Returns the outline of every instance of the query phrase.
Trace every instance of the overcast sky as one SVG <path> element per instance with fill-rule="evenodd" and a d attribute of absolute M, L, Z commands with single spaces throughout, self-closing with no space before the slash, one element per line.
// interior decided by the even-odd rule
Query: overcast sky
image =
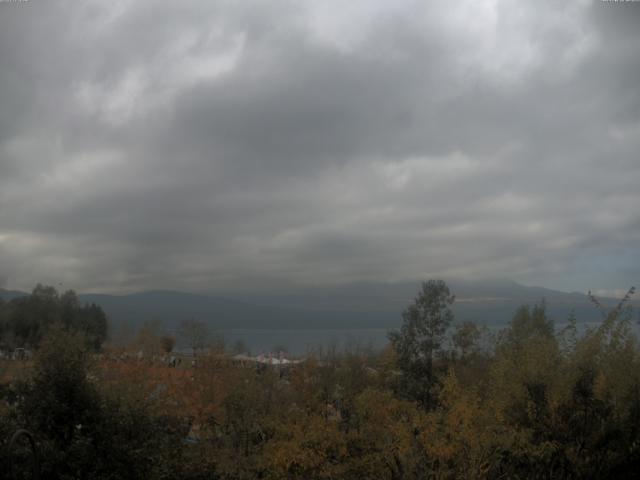
<path fill-rule="evenodd" d="M 30 289 L 38 281 L 85 291 L 122 292 L 159 288 L 199 291 L 280 290 L 313 285 L 320 287 L 362 281 L 383 282 L 416 281 L 433 277 L 506 278 L 568 291 L 625 289 L 640 278 L 640 2 L 559 1 L 287 1 L 139 0 L 31 1 L 0 4 L 0 287 Z"/>

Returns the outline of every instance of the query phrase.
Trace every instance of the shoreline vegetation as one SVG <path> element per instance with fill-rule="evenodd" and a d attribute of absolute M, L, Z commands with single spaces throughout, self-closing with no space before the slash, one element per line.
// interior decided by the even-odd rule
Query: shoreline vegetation
<path fill-rule="evenodd" d="M 150 321 L 118 346 L 108 343 L 108 319 L 99 306 L 81 304 L 73 291 L 58 293 L 54 288 L 38 285 L 30 296 L 0 303 L 0 409 L 0 462 L 13 462 L 15 478 L 30 478 L 30 450 L 25 442 L 9 452 L 8 443 L 14 431 L 25 427 L 33 435 L 40 460 L 41 479 L 278 479 L 633 478 L 640 466 L 640 346 L 633 329 L 634 315 L 630 305 L 633 288 L 611 309 L 589 296 L 602 321 L 581 330 L 574 314 L 554 325 L 544 302 L 518 307 L 508 325 L 497 332 L 471 322 L 457 321 L 451 308 L 456 298 L 444 281 L 430 280 L 421 285 L 413 302 L 407 305 L 385 348 L 320 349 L 300 357 L 275 344 L 271 354 L 250 353 L 241 340 L 230 346 L 198 319 L 184 319 L 175 335 Z"/>

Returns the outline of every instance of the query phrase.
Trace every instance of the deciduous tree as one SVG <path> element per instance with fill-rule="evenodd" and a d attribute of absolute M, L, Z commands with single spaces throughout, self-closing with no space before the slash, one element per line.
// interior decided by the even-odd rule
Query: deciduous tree
<path fill-rule="evenodd" d="M 186 346 L 192 350 L 194 357 L 195 357 L 198 351 L 209 345 L 211 338 L 211 332 L 206 323 L 195 319 L 187 319 L 182 321 L 179 328 L 179 333 Z"/>
<path fill-rule="evenodd" d="M 435 399 L 436 372 L 434 366 L 435 359 L 442 350 L 446 332 L 454 317 L 450 307 L 456 300 L 443 280 L 431 280 L 422 283 L 421 289 L 413 304 L 408 307 L 402 314 L 403 324 L 400 331 L 390 331 L 388 336 L 397 353 L 398 366 L 402 372 L 401 384 L 405 394 L 417 400 L 425 407 L 431 407 Z"/>

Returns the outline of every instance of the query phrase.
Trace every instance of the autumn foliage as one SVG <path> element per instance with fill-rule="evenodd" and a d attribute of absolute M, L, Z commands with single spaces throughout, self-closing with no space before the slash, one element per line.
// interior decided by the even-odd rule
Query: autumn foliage
<path fill-rule="evenodd" d="M 433 310 L 432 322 L 444 318 L 446 324 L 421 330 L 417 311 L 404 316 L 414 325 L 404 330 L 415 337 L 399 338 L 381 353 L 365 349 L 309 355 L 305 361 L 285 369 L 234 362 L 232 355 L 218 349 L 199 355 L 196 362 L 169 366 L 161 354 L 143 357 L 127 351 L 105 349 L 96 356 L 78 334 L 61 327 L 48 334 L 34 362 L 4 382 L 0 407 L 0 434 L 23 425 L 35 432 L 44 458 L 45 478 L 243 479 L 354 479 L 633 478 L 640 465 L 640 350 L 626 305 L 604 313 L 602 323 L 588 328 L 572 317 L 558 329 L 543 304 L 518 309 L 508 327 L 493 333 L 470 324 L 455 324 L 449 332 L 450 317 Z M 426 345 L 428 357 L 417 350 L 402 353 L 400 346 Z M 453 297 L 445 293 L 443 307 Z M 420 338 L 433 332 L 438 338 Z"/>

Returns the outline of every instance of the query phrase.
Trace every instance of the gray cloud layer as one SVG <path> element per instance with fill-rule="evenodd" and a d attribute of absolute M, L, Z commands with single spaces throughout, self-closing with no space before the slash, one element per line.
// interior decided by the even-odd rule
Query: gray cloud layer
<path fill-rule="evenodd" d="M 504 276 L 564 289 L 620 288 L 637 280 L 640 273 L 640 188 L 640 88 L 640 4 L 546 1 L 517 5 L 509 1 L 416 2 L 337 2 L 139 1 L 33 1 L 0 5 L 0 279 L 10 286 L 27 288 L 37 281 L 63 282 L 80 290 L 134 290 L 154 287 L 211 290 L 290 288 L 296 285 L 333 285 L 345 282 L 414 280 L 437 275 L 473 277 Z"/>

